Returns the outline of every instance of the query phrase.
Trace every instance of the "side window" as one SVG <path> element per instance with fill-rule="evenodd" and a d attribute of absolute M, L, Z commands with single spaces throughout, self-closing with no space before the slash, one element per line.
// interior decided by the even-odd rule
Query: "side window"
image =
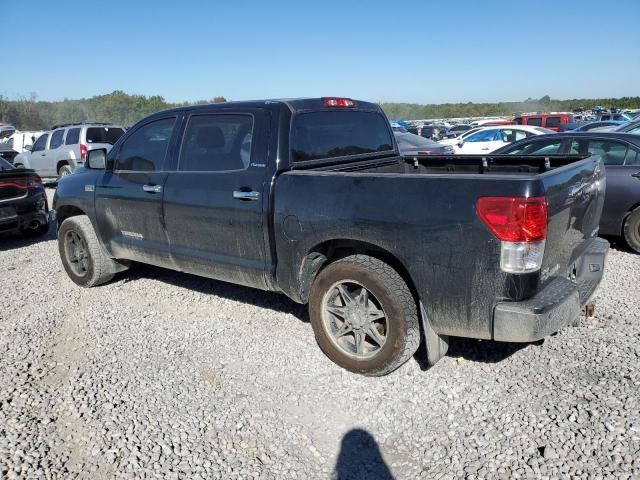
<path fill-rule="evenodd" d="M 464 142 L 484 142 L 493 141 L 500 138 L 500 132 L 497 130 L 485 130 L 476 133 L 468 137 Z"/>
<path fill-rule="evenodd" d="M 175 121 L 175 117 L 155 121 L 145 125 L 136 130 L 123 144 L 119 152 L 115 162 L 114 170 L 139 171 L 156 171 L 162 168 L 168 145 L 172 134 Z"/>
<path fill-rule="evenodd" d="M 627 153 L 627 155 L 625 159 L 625 165 L 629 165 L 636 166 L 640 165 L 640 151 L 637 150 L 631 147 L 630 147 Z"/>
<path fill-rule="evenodd" d="M 219 171 L 242 170 L 248 168 L 250 160 L 253 123 L 253 116 L 242 114 L 212 114 L 210 115 L 194 115 L 189 118 L 182 142 L 178 167 L 178 171 Z"/>
<path fill-rule="evenodd" d="M 547 117 L 546 120 L 546 128 L 552 128 L 559 127 L 561 124 L 561 117 L 557 116 L 553 116 L 555 117 Z"/>
<path fill-rule="evenodd" d="M 45 149 L 47 141 L 49 137 L 49 134 L 42 134 L 35 143 L 32 150 L 33 152 L 37 151 L 41 151 Z"/>
<path fill-rule="evenodd" d="M 51 137 L 50 146 L 49 144 L 49 149 L 55 149 L 59 147 L 63 142 L 64 130 L 60 129 L 62 130 L 58 130 L 54 131 Z"/>
<path fill-rule="evenodd" d="M 622 165 L 625 159 L 627 148 L 626 144 L 605 140 L 592 140 L 587 143 L 585 152 L 581 147 L 579 153 L 587 153 L 593 155 L 600 155 L 603 159 L 605 165 Z"/>
<path fill-rule="evenodd" d="M 75 145 L 79 143 L 80 133 L 81 129 L 79 128 L 72 128 L 67 131 L 67 133 L 65 143 L 65 145 Z"/>
<path fill-rule="evenodd" d="M 527 125 L 534 126 L 541 126 L 542 124 L 542 118 L 540 117 L 529 117 L 527 121 Z"/>
<path fill-rule="evenodd" d="M 539 155 L 556 154 L 560 152 L 560 148 L 562 144 L 562 139 L 552 139 L 548 140 L 544 140 L 534 141 L 514 148 L 505 153 L 512 155 Z"/>

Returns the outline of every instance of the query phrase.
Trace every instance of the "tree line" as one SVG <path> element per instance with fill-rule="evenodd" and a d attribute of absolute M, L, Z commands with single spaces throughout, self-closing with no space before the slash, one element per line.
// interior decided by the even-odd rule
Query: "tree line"
<path fill-rule="evenodd" d="M 109 94 L 79 99 L 65 99 L 61 101 L 41 101 L 33 94 L 28 98 L 13 100 L 0 96 L 0 122 L 13 124 L 19 130 L 47 130 L 58 124 L 90 121 L 95 122 L 111 122 L 125 126 L 130 126 L 145 116 L 160 110 L 180 106 L 227 101 L 223 96 L 215 97 L 211 99 L 193 102 L 175 103 L 168 102 L 161 96 L 130 95 L 120 91 L 115 91 Z M 536 100 L 529 98 L 522 102 L 425 104 L 427 105 L 403 103 L 380 103 L 389 118 L 398 119 L 450 118 L 509 115 L 520 112 L 545 111 L 569 111 L 579 108 L 590 108 L 597 105 L 607 107 L 640 108 L 640 97 L 633 97 L 557 100 L 546 96 Z"/>

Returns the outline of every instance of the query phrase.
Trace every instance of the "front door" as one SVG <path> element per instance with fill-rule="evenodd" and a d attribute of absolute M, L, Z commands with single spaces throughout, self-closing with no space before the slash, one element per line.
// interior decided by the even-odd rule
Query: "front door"
<path fill-rule="evenodd" d="M 49 153 L 48 146 L 50 134 L 46 133 L 40 136 L 35 143 L 31 152 L 29 160 L 29 168 L 34 169 L 38 175 L 40 175 L 44 177 L 53 175 L 52 171 L 47 162 L 47 158 Z"/>
<path fill-rule="evenodd" d="M 232 110 L 210 112 L 193 112 L 187 117 L 175 171 L 170 173 L 165 183 L 164 194 L 165 223 L 173 260 L 180 270 L 217 279 L 264 289 L 266 264 L 264 207 L 268 189 L 266 182 L 268 115 L 264 110 L 256 109 L 236 113 Z"/>
<path fill-rule="evenodd" d="M 110 254 L 116 258 L 133 260 L 165 267 L 172 267 L 170 257 L 168 241 L 164 230 L 162 205 L 163 197 L 163 188 L 167 175 L 163 165 L 172 152 L 172 143 L 175 139 L 177 117 L 174 115 L 163 118 L 156 118 L 127 133 L 127 137 L 120 146 L 109 153 L 107 169 L 96 185 L 96 210 L 97 226 Z"/>

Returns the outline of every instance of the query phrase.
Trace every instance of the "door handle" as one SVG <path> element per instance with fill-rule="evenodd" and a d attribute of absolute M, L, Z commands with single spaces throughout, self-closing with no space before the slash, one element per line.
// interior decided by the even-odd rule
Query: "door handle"
<path fill-rule="evenodd" d="M 487 151 L 490 149 L 487 147 L 480 149 L 483 151 Z"/>
<path fill-rule="evenodd" d="M 233 191 L 233 198 L 235 199 L 247 201 L 256 201 L 260 199 L 260 192 L 254 191 L 239 191 L 235 190 L 237 191 Z"/>
<path fill-rule="evenodd" d="M 160 185 L 152 185 L 146 184 L 148 185 L 143 185 L 143 190 L 148 193 L 161 193 L 162 191 L 162 186 Z"/>
<path fill-rule="evenodd" d="M 640 178 L 640 172 L 636 173 L 631 175 L 633 176 L 631 177 Z"/>

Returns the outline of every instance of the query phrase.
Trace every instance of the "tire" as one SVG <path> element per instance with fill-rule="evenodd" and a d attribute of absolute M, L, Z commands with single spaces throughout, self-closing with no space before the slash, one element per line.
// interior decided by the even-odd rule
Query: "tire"
<path fill-rule="evenodd" d="M 638 207 L 629 214 L 624 222 L 623 231 L 623 235 L 626 242 L 629 247 L 636 252 L 640 254 L 640 207 Z"/>
<path fill-rule="evenodd" d="M 23 236 L 28 237 L 38 237 L 46 235 L 49 231 L 49 223 L 47 222 L 42 224 L 38 227 L 34 229 L 26 229 L 21 232 Z"/>
<path fill-rule="evenodd" d="M 111 280 L 116 273 L 124 269 L 122 265 L 107 256 L 100 245 L 90 220 L 85 214 L 64 219 L 58 233 L 58 247 L 63 266 L 73 282 L 82 287 L 91 287 L 105 283 Z M 78 246 L 73 257 L 74 244 Z M 70 241 L 74 239 L 75 243 Z"/>
<path fill-rule="evenodd" d="M 364 255 L 354 255 L 339 260 L 324 268 L 315 279 L 310 292 L 309 309 L 311 323 L 317 342 L 328 358 L 344 369 L 369 376 L 383 376 L 395 370 L 411 358 L 420 345 L 420 332 L 417 308 L 413 296 L 403 279 L 392 267 L 378 259 Z M 357 319 L 371 319 L 382 314 L 384 318 L 374 321 L 364 320 L 368 327 L 362 325 L 363 321 Z M 357 340 L 363 331 L 368 332 L 359 343 L 363 348 L 359 349 Z M 362 315 L 353 314 L 352 305 Z M 346 296 L 351 300 L 344 300 L 346 288 Z M 380 345 L 380 338 L 385 340 Z M 366 288 L 367 294 L 362 296 Z"/>
<path fill-rule="evenodd" d="M 68 164 L 64 164 L 59 168 L 58 173 L 58 177 L 61 178 L 72 174 L 72 170 L 70 166 Z"/>

